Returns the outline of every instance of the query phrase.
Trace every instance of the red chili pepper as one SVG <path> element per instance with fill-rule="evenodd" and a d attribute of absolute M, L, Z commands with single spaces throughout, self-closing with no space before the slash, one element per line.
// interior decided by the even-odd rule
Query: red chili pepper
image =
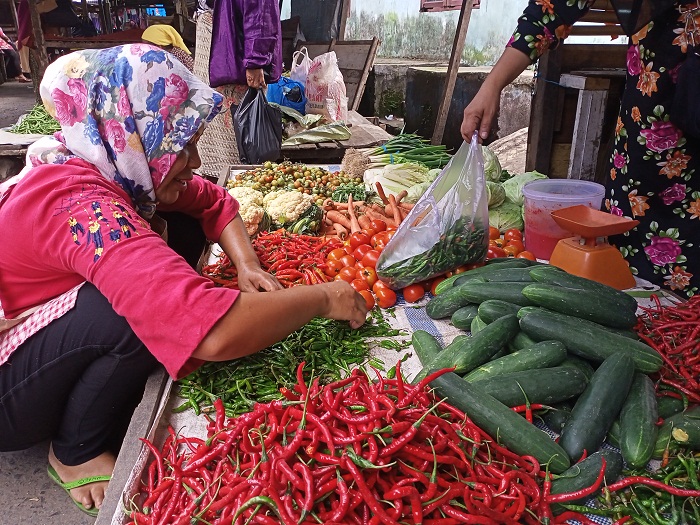
<path fill-rule="evenodd" d="M 700 490 L 681 489 L 666 484 L 660 481 L 641 476 L 631 476 L 609 485 L 604 489 L 610 492 L 614 492 L 630 486 L 638 484 L 652 487 L 669 493 L 676 496 L 692 498 L 696 498 L 700 497 Z"/>
<path fill-rule="evenodd" d="M 372 493 L 364 478 L 356 465 L 344 454 L 341 459 L 341 464 L 352 473 L 354 480 L 363 499 L 371 511 L 386 525 L 398 525 L 398 522 L 391 518 L 380 504 Z"/>
<path fill-rule="evenodd" d="M 554 494 L 550 494 L 545 497 L 547 503 L 558 503 L 569 502 L 578 499 L 584 498 L 593 494 L 600 488 L 603 482 L 606 466 L 606 462 L 603 457 L 601 460 L 601 467 L 597 478 L 593 485 L 586 488 L 568 493 Z M 700 491 L 696 492 L 700 495 Z M 608 485 L 608 490 L 611 488 Z"/>

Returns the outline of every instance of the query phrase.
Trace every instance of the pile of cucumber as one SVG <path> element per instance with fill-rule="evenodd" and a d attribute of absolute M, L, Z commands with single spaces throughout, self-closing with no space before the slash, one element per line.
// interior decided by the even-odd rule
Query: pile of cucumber
<path fill-rule="evenodd" d="M 653 458 L 660 458 L 666 448 L 700 448 L 700 407 L 683 411 L 683 402 L 665 402 L 661 411 L 652 380 L 646 375 L 659 371 L 664 362 L 658 352 L 637 339 L 634 329 L 637 303 L 630 295 L 602 284 L 574 276 L 552 266 L 513 258 L 490 261 L 485 266 L 445 279 L 436 289 L 436 295 L 426 306 L 427 315 L 434 319 L 450 319 L 454 326 L 471 332 L 471 336 L 459 336 L 444 348 L 429 333 L 418 330 L 413 335 L 413 347 L 424 369 L 413 379 L 415 383 L 437 369 L 454 368 L 454 372 L 442 376 L 431 383 L 438 394 L 466 413 L 474 422 L 517 454 L 534 456 L 556 474 L 575 467 L 580 488 L 590 485 L 600 470 L 601 454 L 606 457 L 607 479 L 619 476 L 624 461 L 630 468 L 642 468 Z M 558 442 L 510 408 L 530 403 L 553 407 L 540 415 L 547 426 L 560 435 Z M 605 441 L 620 449 L 621 457 L 609 449 L 600 449 Z M 668 418 L 662 428 L 656 425 L 659 415 Z M 561 491 L 570 490 L 571 477 L 565 476 L 569 483 Z"/>

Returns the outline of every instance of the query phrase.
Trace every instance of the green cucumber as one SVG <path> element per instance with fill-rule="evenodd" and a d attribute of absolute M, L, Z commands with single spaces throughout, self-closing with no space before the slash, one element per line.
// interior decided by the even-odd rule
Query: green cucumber
<path fill-rule="evenodd" d="M 467 281 L 471 277 L 480 276 L 483 274 L 488 274 L 495 270 L 506 268 L 524 268 L 529 265 L 522 260 L 514 259 L 510 259 L 496 264 L 475 268 L 462 273 L 452 275 L 439 283 L 434 290 L 437 296 L 452 288 Z"/>
<path fill-rule="evenodd" d="M 423 330 L 416 330 L 412 335 L 412 345 L 420 362 L 424 365 L 434 359 L 442 349 L 442 347 L 435 337 L 431 334 Z"/>
<path fill-rule="evenodd" d="M 565 347 L 560 343 L 556 341 L 545 341 L 537 343 L 533 346 L 491 361 L 475 369 L 464 377 L 467 381 L 478 381 L 491 378 L 506 373 L 558 366 L 565 359 L 567 355 Z"/>
<path fill-rule="evenodd" d="M 584 327 L 588 327 L 597 329 L 601 329 L 614 334 L 623 336 L 634 340 L 638 340 L 638 336 L 634 330 L 628 329 L 622 329 L 614 328 L 597 323 L 576 316 L 568 315 L 578 320 L 579 324 Z M 545 311 L 554 314 L 567 315 L 539 306 L 524 306 L 526 307 L 521 307 L 517 314 L 520 319 L 531 313 Z"/>
<path fill-rule="evenodd" d="M 558 366 L 571 366 L 577 368 L 584 374 L 589 382 L 595 371 L 593 367 L 590 362 L 582 358 L 572 355 L 567 355 L 566 359 Z"/>
<path fill-rule="evenodd" d="M 489 273 L 481 275 L 489 282 L 522 282 L 533 283 L 534 281 L 529 273 L 530 267 L 526 267 L 524 268 L 510 268 L 496 269 Z"/>
<path fill-rule="evenodd" d="M 634 375 L 634 366 L 631 358 L 622 353 L 615 353 L 606 359 L 596 371 L 588 385 L 578 399 L 567 422 L 563 427 L 559 443 L 573 461 L 577 461 L 584 453 L 590 454 L 598 450 L 605 438 L 613 422 L 618 416 L 629 391 Z"/>
<path fill-rule="evenodd" d="M 621 432 L 620 421 L 618 417 L 613 423 L 606 437 L 606 442 L 611 445 L 619 449 L 620 447 Z"/>
<path fill-rule="evenodd" d="M 438 394 L 452 405 L 463 411 L 473 422 L 509 449 L 517 454 L 534 456 L 541 464 L 548 465 L 550 472 L 561 473 L 570 467 L 570 461 L 563 449 L 549 437 L 549 435 L 482 390 L 477 383 L 469 383 L 453 373 L 447 373 L 432 381 L 430 385 Z"/>
<path fill-rule="evenodd" d="M 424 365 L 423 369 L 413 381 L 414 385 L 430 372 L 446 368 L 454 367 L 456 373 L 463 374 L 468 372 L 490 360 L 492 356 L 499 352 L 518 331 L 517 317 L 513 315 L 501 318 L 486 326 L 480 331 L 460 340 L 455 340 L 444 348 L 428 365 Z"/>
<path fill-rule="evenodd" d="M 569 400 L 554 404 L 554 405 L 540 416 L 543 422 L 549 429 L 558 434 L 560 433 L 564 425 L 570 416 L 574 404 L 572 400 Z"/>
<path fill-rule="evenodd" d="M 540 266 L 531 268 L 530 275 L 535 281 L 546 284 L 551 284 L 571 288 L 596 291 L 608 294 L 612 297 L 616 297 L 621 302 L 627 303 L 627 308 L 632 309 L 637 309 L 637 302 L 633 297 L 626 293 L 601 283 L 588 279 L 570 274 L 553 266 Z"/>
<path fill-rule="evenodd" d="M 658 395 L 657 400 L 658 416 L 664 420 L 676 414 L 681 412 L 685 409 L 685 405 L 683 399 L 678 398 L 665 395 Z"/>
<path fill-rule="evenodd" d="M 464 294 L 463 287 L 472 282 L 478 282 L 485 283 L 485 280 L 476 275 L 467 282 L 461 285 L 451 288 L 429 300 L 426 306 L 426 314 L 432 319 L 440 319 L 450 317 L 459 309 L 465 306 L 471 302 Z"/>
<path fill-rule="evenodd" d="M 470 330 L 472 321 L 477 315 L 478 305 L 474 304 L 469 304 L 460 308 L 452 314 L 451 321 L 454 326 L 462 330 Z"/>
<path fill-rule="evenodd" d="M 658 420 L 658 410 L 654 384 L 652 380 L 644 374 L 636 373 L 629 392 L 620 412 L 620 449 L 623 457 L 628 465 L 634 468 L 641 468 L 647 465 L 653 453 L 658 432 L 656 424 Z"/>
<path fill-rule="evenodd" d="M 587 320 L 615 328 L 631 328 L 637 323 L 636 310 L 636 302 L 634 308 L 628 308 L 628 302 L 619 299 L 619 294 L 613 295 L 592 290 L 568 288 L 556 285 L 538 283 L 526 287 L 522 290 L 522 294 L 535 304 L 553 311 Z"/>
<path fill-rule="evenodd" d="M 515 260 L 525 264 L 528 267 L 545 264 L 537 261 L 527 259 L 523 258 L 518 258 L 514 259 L 513 257 L 499 257 L 486 260 L 485 263 L 486 266 L 494 265 L 498 265 L 498 264 L 511 262 Z"/>
<path fill-rule="evenodd" d="M 501 300 L 493 299 L 489 299 L 478 305 L 478 316 L 487 323 L 493 322 L 496 319 L 506 315 L 517 314 L 521 307 L 521 306 Z"/>
<path fill-rule="evenodd" d="M 534 370 L 526 370 L 506 373 L 476 382 L 483 391 L 489 394 L 507 406 L 511 407 L 524 405 L 528 402 L 532 403 L 548 405 L 576 397 L 584 391 L 588 383 L 585 377 L 579 370 L 572 367 L 553 367 Z"/>
<path fill-rule="evenodd" d="M 534 346 L 538 342 L 531 338 L 521 330 L 513 339 L 509 344 L 509 349 L 513 352 Z"/>
<path fill-rule="evenodd" d="M 480 331 L 487 326 L 488 323 L 487 323 L 477 315 L 472 321 L 471 325 L 470 326 L 470 331 L 473 335 L 474 334 Z"/>
<path fill-rule="evenodd" d="M 520 319 L 520 328 L 535 340 L 559 340 L 564 344 L 569 352 L 594 362 L 601 362 L 613 354 L 619 352 L 628 355 L 633 361 L 638 371 L 645 373 L 652 373 L 658 371 L 663 363 L 662 357 L 652 348 L 644 343 L 596 327 L 591 323 L 587 323 L 577 318 L 542 309 L 538 311 L 532 311 Z"/>
<path fill-rule="evenodd" d="M 567 470 L 554 478 L 551 485 L 551 494 L 562 494 L 582 491 L 594 485 L 599 475 L 605 459 L 604 481 L 600 488 L 593 496 L 599 493 L 603 486 L 614 482 L 622 475 L 623 462 L 622 456 L 617 452 L 610 449 L 602 449 L 591 454 L 585 459 L 573 465 Z M 556 515 L 565 510 L 561 505 L 555 504 L 551 509 Z M 589 496 L 569 502 L 573 504 L 583 504 Z"/>
<path fill-rule="evenodd" d="M 460 289 L 465 299 L 472 303 L 481 303 L 490 299 L 497 299 L 523 306 L 535 305 L 520 292 L 529 284 L 527 283 L 497 282 L 470 282 L 460 286 Z"/>
<path fill-rule="evenodd" d="M 652 457 L 655 459 L 661 459 L 664 453 L 667 448 L 672 453 L 676 452 L 680 446 L 689 446 L 695 449 L 700 448 L 700 405 L 697 405 L 667 418 L 659 429 Z M 698 443 L 693 447 L 692 442 Z"/>

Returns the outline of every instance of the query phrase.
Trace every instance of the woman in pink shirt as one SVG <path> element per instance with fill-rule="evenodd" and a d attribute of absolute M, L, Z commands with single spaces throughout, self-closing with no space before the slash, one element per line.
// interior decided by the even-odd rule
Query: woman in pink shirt
<path fill-rule="evenodd" d="M 66 489 L 80 509 L 96 515 L 115 463 L 113 436 L 120 437 L 150 373 L 159 361 L 173 378 L 182 377 L 204 362 L 228 360 L 254 353 L 280 340 L 316 316 L 346 320 L 356 329 L 366 320 L 365 300 L 344 282 L 285 289 L 261 268 L 238 212 L 238 203 L 222 188 L 192 174 L 200 164 L 196 144 L 206 124 L 222 109 L 222 96 L 192 75 L 183 65 L 158 48 L 147 45 L 132 45 L 100 50 L 85 50 L 61 57 L 48 67 L 40 88 L 44 104 L 63 127 L 56 137 L 35 142 L 28 156 L 32 165 L 0 189 L 0 451 L 23 449 L 50 439 L 49 475 Z M 205 238 L 219 243 L 237 267 L 241 292 L 218 287 L 192 270 L 202 245 L 185 259 L 170 246 L 194 218 Z"/>

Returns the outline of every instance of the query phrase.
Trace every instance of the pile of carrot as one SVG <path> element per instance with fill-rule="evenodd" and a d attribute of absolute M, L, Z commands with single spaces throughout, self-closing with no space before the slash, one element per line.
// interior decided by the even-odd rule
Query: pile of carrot
<path fill-rule="evenodd" d="M 390 228 L 397 228 L 413 207 L 413 204 L 401 202 L 408 195 L 405 190 L 395 196 L 391 194 L 387 195 L 378 181 L 376 187 L 377 193 L 381 200 L 381 204 L 361 201 L 354 201 L 350 194 L 347 202 L 336 202 L 328 198 L 323 204 L 324 216 L 322 234 L 329 235 L 337 235 L 341 240 L 345 240 L 349 235 L 363 229 L 371 229 L 371 221 L 376 220 L 383 220 Z"/>

